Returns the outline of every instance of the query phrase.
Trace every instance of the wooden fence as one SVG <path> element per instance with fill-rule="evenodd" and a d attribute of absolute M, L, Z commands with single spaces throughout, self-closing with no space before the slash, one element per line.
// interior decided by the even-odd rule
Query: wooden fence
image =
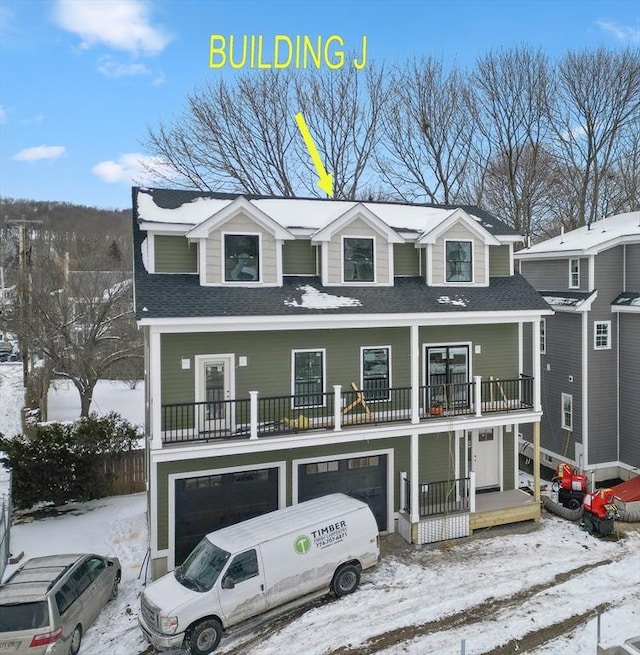
<path fill-rule="evenodd" d="M 145 450 L 135 450 L 119 455 L 111 455 L 104 458 L 104 470 L 107 481 L 110 486 L 110 490 L 109 495 L 123 495 L 140 492 L 146 489 Z"/>

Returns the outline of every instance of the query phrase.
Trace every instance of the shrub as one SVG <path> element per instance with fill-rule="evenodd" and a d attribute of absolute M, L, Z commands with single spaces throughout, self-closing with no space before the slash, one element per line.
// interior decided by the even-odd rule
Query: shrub
<path fill-rule="evenodd" d="M 28 436 L 18 436 L 11 439 L 5 438 L 0 434 L 0 451 L 4 451 L 3 463 L 12 469 L 12 494 L 15 507 L 25 509 L 43 501 L 59 505 L 72 500 L 83 501 L 108 495 L 111 481 L 106 471 L 105 459 L 131 450 L 139 437 L 136 427 L 115 413 L 102 417 L 93 414 L 75 424 L 53 423 L 35 426 Z"/>

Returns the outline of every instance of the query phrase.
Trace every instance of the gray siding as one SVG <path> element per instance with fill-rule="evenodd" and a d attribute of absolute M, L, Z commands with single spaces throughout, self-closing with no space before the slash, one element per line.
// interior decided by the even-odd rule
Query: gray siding
<path fill-rule="evenodd" d="M 156 273 L 197 273 L 198 269 L 197 256 L 197 244 L 191 243 L 183 236 L 154 235 L 154 265 Z"/>
<path fill-rule="evenodd" d="M 421 251 L 412 244 L 394 244 L 394 276 L 418 276 L 420 273 L 420 255 Z"/>
<path fill-rule="evenodd" d="M 530 283 L 536 290 L 557 291 L 562 291 L 569 290 L 569 258 L 553 259 L 550 258 L 545 260 L 520 260 L 520 272 Z M 588 274 L 589 262 L 588 258 L 580 258 L 580 284 L 578 289 L 571 290 L 588 291 Z"/>
<path fill-rule="evenodd" d="M 629 291 L 640 292 L 640 244 L 627 244 L 625 247 L 626 270 L 625 291 Z"/>
<path fill-rule="evenodd" d="M 620 418 L 619 425 L 620 432 L 619 445 L 619 460 L 629 466 L 640 468 L 640 314 L 622 313 L 619 315 L 620 345 L 620 364 L 619 387 Z"/>
<path fill-rule="evenodd" d="M 490 259 L 489 266 L 489 276 L 510 276 L 510 270 L 509 245 L 501 245 L 499 246 L 489 246 L 489 255 Z"/>
<path fill-rule="evenodd" d="M 318 248 L 311 245 L 311 240 L 297 240 L 293 241 L 285 241 L 283 245 L 283 275 L 317 275 L 316 264 L 316 255 Z"/>
<path fill-rule="evenodd" d="M 515 481 L 514 460 L 514 448 L 516 447 L 515 443 L 517 439 L 517 434 L 512 427 L 512 432 L 508 432 L 503 427 L 502 434 L 503 461 L 502 478 L 503 489 L 506 491 L 515 489 L 514 479 Z"/>
<path fill-rule="evenodd" d="M 547 336 L 546 353 L 541 360 L 541 395 L 544 414 L 541 421 L 541 447 L 561 457 L 575 459 L 575 443 L 582 443 L 582 353 L 581 322 L 583 317 L 579 314 L 558 312 L 553 316 L 547 317 Z M 561 393 L 571 394 L 573 398 L 573 431 L 562 430 Z M 569 376 L 573 376 L 573 381 L 569 382 Z"/>

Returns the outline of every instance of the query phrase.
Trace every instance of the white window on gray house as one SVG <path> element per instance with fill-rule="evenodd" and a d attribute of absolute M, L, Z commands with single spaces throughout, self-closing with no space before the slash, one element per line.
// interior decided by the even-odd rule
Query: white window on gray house
<path fill-rule="evenodd" d="M 540 350 L 541 354 L 546 354 L 546 319 L 542 318 L 540 322 Z"/>
<path fill-rule="evenodd" d="M 260 240 L 258 235 L 234 234 L 224 234 L 224 261 L 225 281 L 232 282 L 254 282 L 259 281 L 259 262 Z"/>
<path fill-rule="evenodd" d="M 580 280 L 579 259 L 569 259 L 569 288 L 579 288 L 580 284 Z"/>
<path fill-rule="evenodd" d="M 361 347 L 361 387 L 367 401 L 376 401 L 389 400 L 390 396 L 390 347 L 387 346 L 383 347 Z"/>
<path fill-rule="evenodd" d="M 572 395 L 563 393 L 561 395 L 561 409 L 562 415 L 561 422 L 562 420 L 561 428 L 568 430 L 573 430 L 573 410 Z"/>
<path fill-rule="evenodd" d="M 611 338 L 610 334 L 611 330 L 611 321 L 594 321 L 594 349 L 598 350 L 603 349 L 611 349 Z"/>
<path fill-rule="evenodd" d="M 325 379 L 325 350 L 297 350 L 292 352 L 292 385 L 293 407 L 298 408 L 324 405 Z"/>
<path fill-rule="evenodd" d="M 374 240 L 371 238 L 344 238 L 343 243 L 343 282 L 374 282 Z"/>
<path fill-rule="evenodd" d="M 446 282 L 472 282 L 472 241 L 446 241 L 446 250 L 445 254 L 446 268 Z"/>

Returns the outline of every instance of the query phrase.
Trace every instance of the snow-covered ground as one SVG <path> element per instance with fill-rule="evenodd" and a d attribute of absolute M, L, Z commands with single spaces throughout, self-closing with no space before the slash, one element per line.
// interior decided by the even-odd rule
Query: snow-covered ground
<path fill-rule="evenodd" d="M 388 655 L 459 654 L 463 638 L 467 654 L 494 653 L 532 653 L 536 655 L 576 655 L 596 652 L 596 606 L 603 605 L 601 632 L 603 645 L 618 644 L 640 632 L 640 531 L 623 531 L 618 539 L 599 539 L 588 535 L 575 524 L 547 515 L 538 528 L 529 523 L 527 527 L 418 548 L 401 545 L 397 534 L 384 538 L 384 556 L 378 568 L 364 574 L 361 588 L 353 595 L 336 600 L 327 598 L 278 621 L 257 626 L 247 635 L 226 637 L 218 650 L 229 655 L 299 655 L 384 653 Z M 147 649 L 135 621 L 145 575 L 143 564 L 146 550 L 145 495 L 137 494 L 66 506 L 64 514 L 15 525 L 12 531 L 12 552 L 24 552 L 26 558 L 47 553 L 89 551 L 118 556 L 124 566 L 120 597 L 106 607 L 85 636 L 81 655 L 137 655 Z"/>
<path fill-rule="evenodd" d="M 0 433 L 7 437 L 11 437 L 21 433 L 21 409 L 24 404 L 24 392 L 21 362 L 9 363 L 4 362 L 0 364 Z"/>

